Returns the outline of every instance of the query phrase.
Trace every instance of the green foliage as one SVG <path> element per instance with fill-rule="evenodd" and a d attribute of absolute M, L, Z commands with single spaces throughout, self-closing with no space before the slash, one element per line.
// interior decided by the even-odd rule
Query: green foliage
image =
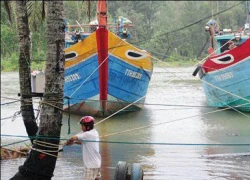
<path fill-rule="evenodd" d="M 13 25 L 11 26 L 5 25 L 7 24 L 1 24 L 1 56 L 6 57 L 4 56 L 9 56 L 14 52 L 18 51 L 18 38 L 17 31 Z"/>
<path fill-rule="evenodd" d="M 4 58 L 1 57 L 1 70 L 4 71 L 17 71 L 19 66 L 18 65 L 18 61 L 19 55 L 15 52 L 14 51 L 11 55 Z"/>
<path fill-rule="evenodd" d="M 119 16 L 123 16 L 129 19 L 133 22 L 134 26 L 128 30 L 132 37 L 129 42 L 140 48 L 145 49 L 151 53 L 157 58 L 173 64 L 183 64 L 192 62 L 198 57 L 204 57 L 206 54 L 208 33 L 204 29 L 206 23 L 212 18 L 218 21 L 221 29 L 226 28 L 230 28 L 237 30 L 238 27 L 243 26 L 246 21 L 246 13 L 245 2 L 221 14 L 208 18 L 204 18 L 213 15 L 219 11 L 221 11 L 240 3 L 240 1 L 107 1 L 108 7 L 108 22 L 113 24 L 113 20 Z M 38 17 L 41 12 L 41 2 L 31 2 L 35 11 L 28 11 L 32 14 L 29 20 L 32 33 L 31 39 L 32 43 L 31 50 L 32 68 L 44 68 L 44 61 L 40 61 L 46 59 L 46 23 L 39 23 L 41 19 Z M 4 10 L 1 1 L 1 48 L 2 66 L 5 70 L 10 69 L 17 69 L 17 63 L 12 59 L 16 59 L 18 50 L 18 34 L 15 23 L 11 25 Z M 87 14 L 87 1 L 64 1 L 65 9 L 65 16 L 70 24 L 76 24 L 76 19 L 79 23 L 88 24 L 89 20 Z M 96 19 L 96 7 L 97 1 L 91 1 L 91 20 Z M 15 10 L 12 15 L 14 23 L 16 18 Z M 196 25 L 192 23 L 199 21 Z"/>
<path fill-rule="evenodd" d="M 31 71 L 36 70 L 45 71 L 45 61 L 33 61 L 31 64 Z"/>

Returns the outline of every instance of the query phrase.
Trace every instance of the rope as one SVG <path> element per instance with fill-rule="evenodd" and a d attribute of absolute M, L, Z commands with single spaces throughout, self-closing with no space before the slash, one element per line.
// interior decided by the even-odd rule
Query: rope
<path fill-rule="evenodd" d="M 9 102 L 1 104 L 1 106 L 4 105 L 15 103 L 20 101 L 18 100 L 15 101 Z"/>
<path fill-rule="evenodd" d="M 212 111 L 198 115 L 191 116 L 183 118 L 177 119 L 170 121 L 158 123 L 153 124 L 145 126 L 137 127 L 139 128 L 129 129 L 127 130 L 114 133 L 111 133 L 106 135 L 100 136 L 101 138 L 110 136 L 120 134 L 127 132 L 131 132 L 132 131 L 144 129 L 146 128 L 155 126 L 164 124 L 168 124 L 174 122 L 183 120 L 192 118 L 202 116 L 209 114 L 210 114 L 223 111 L 228 109 L 232 109 L 229 107 L 227 108 L 221 109 L 213 111 Z M 241 104 L 243 105 L 238 105 L 240 106 L 247 105 L 245 104 Z M 248 102 L 247 104 L 249 104 Z M 249 117 L 248 115 L 247 117 Z"/>
<path fill-rule="evenodd" d="M 97 125 L 103 122 L 116 114 L 125 109 L 133 104 L 137 102 L 143 98 L 145 98 L 146 95 L 140 98 L 134 102 L 125 107 L 114 113 L 100 121 L 101 122 L 96 123 L 96 125 Z M 169 84 L 172 80 L 169 80 L 171 81 L 168 81 Z M 83 132 L 78 132 L 80 133 L 76 133 L 79 134 Z"/>
<path fill-rule="evenodd" d="M 117 47 L 119 47 L 119 45 L 123 42 L 122 38 L 121 40 L 118 44 L 113 50 L 112 52 L 108 54 L 108 55 L 100 65 L 86 78 L 79 86 L 69 97 L 70 98 L 77 92 L 88 79 L 97 71 L 100 67 L 108 58 Z"/>
<path fill-rule="evenodd" d="M 40 152 L 44 154 L 46 154 L 50 156 L 55 157 L 57 158 L 58 156 L 48 153 L 40 149 L 36 148 L 32 148 L 34 147 L 30 148 L 35 151 Z"/>
<path fill-rule="evenodd" d="M 132 104 L 140 104 L 152 106 L 175 106 L 179 107 L 177 106 L 182 107 L 199 107 L 212 108 L 211 106 L 199 105 L 195 105 L 179 104 L 166 104 L 150 103 L 135 103 L 135 102 Z M 99 102 L 100 100 L 93 100 L 90 99 L 85 101 L 86 102 L 97 102 L 97 101 Z M 72 98 L 71 99 L 79 100 L 83 100 L 85 99 L 77 98 Z M 114 101 L 110 101 L 109 102 L 115 103 L 119 103 L 121 102 Z"/>
<path fill-rule="evenodd" d="M 214 87 L 227 93 L 235 96 L 248 102 L 249 102 L 250 102 L 250 101 L 244 98 L 239 96 L 227 91 L 222 89 L 218 87 L 213 85 L 213 87 Z M 232 107 L 228 105 L 227 106 L 227 107 L 231 107 L 229 108 L 236 110 L 234 111 L 240 112 L 240 113 L 245 115 L 246 117 L 250 117 L 249 116 L 241 112 L 233 107 Z M 157 58 L 152 56 L 152 58 L 153 58 L 161 62 L 166 64 L 171 67 L 168 63 L 165 62 L 160 60 Z M 178 78 L 182 80 L 185 80 L 175 74 L 170 72 L 171 71 L 167 71 L 169 72 Z M 205 83 L 205 81 L 198 78 L 200 81 L 204 81 Z M 182 70 L 179 71 L 184 72 Z M 217 100 L 220 102 L 218 98 Z M 246 103 L 248 104 L 250 103 Z"/>
<path fill-rule="evenodd" d="M 239 98 L 240 99 L 244 100 L 249 103 L 250 103 L 250 100 L 249 100 L 245 98 L 232 93 L 228 91 L 224 90 L 223 89 L 216 86 L 206 81 L 201 79 L 201 81 L 209 85 L 210 86 L 211 86 L 224 92 L 226 92 L 226 93 Z"/>
<path fill-rule="evenodd" d="M 122 134 L 120 133 L 128 132 L 141 129 L 146 128 L 151 126 L 151 125 L 149 126 L 145 126 L 141 127 L 128 130 L 122 131 L 123 132 L 114 133 L 102 136 L 100 137 L 105 137 L 113 135 Z M 97 123 L 95 124 L 97 125 L 103 122 L 111 117 L 116 114 L 120 112 L 121 110 L 120 110 L 115 113 L 111 115 Z M 225 108 L 221 110 L 213 111 L 212 113 L 226 110 L 227 109 L 233 109 L 237 110 L 233 107 L 228 106 L 230 107 L 229 108 Z M 184 118 L 185 119 L 195 117 L 198 115 Z M 174 74 L 173 75 L 181 79 L 182 80 L 183 80 L 182 78 Z M 156 58 L 152 56 L 151 57 L 153 58 L 159 61 L 160 61 L 158 58 Z M 171 121 L 172 122 L 176 121 L 183 120 L 183 117 L 182 119 Z M 249 117 L 249 116 L 241 112 L 241 113 L 247 117 Z M 157 123 L 159 124 L 155 124 L 155 125 L 159 125 L 163 123 Z M 173 80 L 171 80 L 167 83 L 169 83 Z M 130 105 L 127 106 L 129 106 L 133 104 L 132 102 Z M 204 115 L 209 113 L 204 113 L 206 114 L 201 114 Z M 128 107 L 126 107 L 122 109 L 122 110 L 124 109 Z M 166 62 L 161 61 L 162 62 L 164 63 Z M 138 100 L 134 102 L 134 103 L 138 101 Z M 81 133 L 80 131 L 78 134 Z M 238 107 L 238 106 L 234 106 L 237 107 Z M 166 122 L 169 123 L 171 122 Z M 249 104 L 248 102 L 247 104 Z M 238 105 L 240 106 L 242 105 Z M 200 116 L 199 114 L 198 116 Z"/>
<path fill-rule="evenodd" d="M 58 145 L 53 143 L 43 142 L 45 141 L 34 140 L 34 142 L 33 143 L 38 145 L 41 146 L 51 148 L 57 148 L 60 146 Z"/>
<path fill-rule="evenodd" d="M 197 63 L 192 66 L 193 67 L 197 66 L 197 65 L 202 63 L 208 58 L 213 55 L 214 55 L 215 52 L 219 50 L 225 46 L 231 41 L 236 37 L 234 37 L 230 39 L 224 44 L 219 48 L 218 47 L 215 51 L 214 49 L 214 52 L 210 54 Z M 243 32 L 245 29 L 244 27 Z"/>
<path fill-rule="evenodd" d="M 208 16 L 196 21 L 196 22 L 190 24 L 180 28 L 167 32 L 163 33 L 152 38 L 147 38 L 147 39 L 135 42 L 131 42 L 131 44 L 139 44 L 147 41 L 154 38 L 154 39 L 160 37 L 164 36 L 165 35 L 171 34 L 172 33 L 177 32 L 184 29 L 188 28 L 201 22 L 206 19 L 208 19 L 214 16 L 211 15 L 209 16 Z M 236 7 L 244 2 L 243 0 L 242 2 L 241 2 L 230 7 L 226 9 L 215 14 L 213 15 L 216 16 L 230 10 L 231 9 L 235 7 Z M 125 46 L 127 45 L 123 45 L 121 46 Z M 112 49 L 111 47 L 110 49 Z"/>
<path fill-rule="evenodd" d="M 33 102 L 36 103 L 40 103 L 38 104 L 42 103 L 40 104 L 46 104 L 53 107 L 63 111 L 63 109 L 52 104 L 51 103 L 59 104 L 63 104 L 64 103 L 59 103 L 56 101 L 41 101 L 37 102 Z M 1 96 L 1 98 L 9 99 L 21 101 L 23 100 L 19 100 L 15 98 L 12 98 Z M 33 101 L 31 101 L 25 100 L 25 102 L 29 103 Z"/>
<path fill-rule="evenodd" d="M 14 115 L 12 116 L 1 118 L 1 122 L 3 120 L 6 120 L 12 118 L 12 122 L 13 121 Z M 19 115 L 14 116 L 17 117 L 21 115 Z"/>
<path fill-rule="evenodd" d="M 101 141 L 91 140 L 84 140 L 84 142 L 97 142 L 102 143 L 119 144 L 128 144 L 141 145 L 139 144 L 146 145 L 164 145 L 181 146 L 250 146 L 250 143 L 220 143 L 222 144 L 216 143 L 183 143 L 171 143 L 153 142 L 140 142 L 122 141 L 105 141 L 99 140 Z M 67 139 L 57 138 L 58 139 L 62 140 L 66 140 Z M 14 136 L 17 137 L 21 137 L 19 136 Z M 46 138 L 49 139 L 53 139 L 51 138 Z M 5 135 L 0 135 L 3 136 Z M 52 143 L 47 143 L 50 144 Z M 39 148 L 38 150 L 40 150 Z"/>
<path fill-rule="evenodd" d="M 3 145 L 0 146 L 3 147 L 17 144 L 23 142 L 31 140 L 29 139 L 25 139 L 27 140 L 23 140 L 16 142 Z M 16 136 L 14 137 L 18 137 L 20 136 Z M 2 136 L 2 135 L 1 134 L 1 136 Z M 27 137 L 27 136 L 26 135 L 26 137 Z"/>
<path fill-rule="evenodd" d="M 94 125 L 97 125 L 103 122 L 116 114 L 129 107 L 142 99 L 145 98 L 146 95 L 142 97 L 135 101 L 136 102 L 131 103 L 118 111 L 117 111 L 109 116 L 105 118 L 99 122 Z"/>

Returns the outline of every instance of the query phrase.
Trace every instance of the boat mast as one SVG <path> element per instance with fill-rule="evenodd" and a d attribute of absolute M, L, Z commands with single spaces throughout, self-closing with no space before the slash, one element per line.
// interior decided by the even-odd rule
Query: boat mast
<path fill-rule="evenodd" d="M 247 22 L 250 26 L 250 1 L 247 1 L 248 14 L 247 18 Z"/>
<path fill-rule="evenodd" d="M 99 78 L 100 96 L 100 104 L 103 112 L 104 112 L 108 109 L 106 109 L 106 105 L 108 90 L 108 39 L 107 20 L 107 7 L 106 0 L 98 0 L 97 10 L 98 28 L 96 31 L 96 36 L 98 55 L 98 64 L 100 65 L 99 72 Z"/>

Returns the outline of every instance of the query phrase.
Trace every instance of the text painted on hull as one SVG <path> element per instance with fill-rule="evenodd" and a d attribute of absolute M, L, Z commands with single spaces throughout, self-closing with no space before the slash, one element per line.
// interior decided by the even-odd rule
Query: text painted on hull
<path fill-rule="evenodd" d="M 80 78 L 80 75 L 77 73 L 72 74 L 67 76 L 65 76 L 65 82 L 71 82 L 77 80 L 81 79 Z"/>
<path fill-rule="evenodd" d="M 142 75 L 141 73 L 137 72 L 127 69 L 126 68 L 125 75 L 127 76 L 138 79 L 141 79 Z"/>
<path fill-rule="evenodd" d="M 215 79 L 218 81 L 222 81 L 230 79 L 234 77 L 233 73 L 232 72 L 228 72 L 220 75 L 215 76 Z"/>

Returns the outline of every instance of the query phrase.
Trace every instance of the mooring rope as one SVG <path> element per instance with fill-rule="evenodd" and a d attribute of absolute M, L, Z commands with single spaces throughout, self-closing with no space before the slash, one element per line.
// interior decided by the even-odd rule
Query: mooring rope
<path fill-rule="evenodd" d="M 1 104 L 1 106 L 10 104 L 15 103 L 20 101 L 18 100 L 16 100 L 14 101 Z"/>
<path fill-rule="evenodd" d="M 163 106 L 172 107 L 172 106 L 179 107 L 191 107 L 189 108 L 196 107 L 212 108 L 213 108 L 213 107 L 206 105 L 196 105 L 180 104 L 170 104 L 154 103 L 135 103 L 138 104 L 152 106 Z M 90 102 L 88 103 L 92 102 L 94 103 L 96 102 L 100 102 L 100 100 L 89 99 L 84 102 Z M 110 101 L 112 100 L 108 101 L 111 102 L 115 104 L 118 103 L 116 104 L 120 104 L 120 102 L 114 101 Z M 83 100 L 85 99 L 79 98 L 72 98 L 71 99 L 79 100 Z"/>
<path fill-rule="evenodd" d="M 119 48 L 119 45 L 124 41 L 121 39 L 117 46 L 113 49 L 111 53 L 108 53 L 108 56 L 105 58 L 103 62 L 99 64 L 99 66 L 95 69 L 94 70 L 83 82 L 79 85 L 76 89 L 69 97 L 70 98 L 78 91 L 89 78 L 103 65 L 101 64 L 105 64 L 104 63 L 108 58 L 110 55 L 111 54 L 115 51 L 118 46 Z"/>
<path fill-rule="evenodd" d="M 35 103 L 44 104 L 45 104 L 53 107 L 63 111 L 63 109 L 55 105 L 52 104 L 62 104 L 64 103 L 60 103 L 57 101 L 48 101 L 40 100 L 41 101 Z M 22 100 L 14 98 L 12 98 L 1 96 L 1 98 L 9 99 L 21 101 L 26 101 L 24 102 L 30 103 L 34 101 L 25 100 Z"/>
<path fill-rule="evenodd" d="M 144 98 L 145 98 L 146 95 L 142 97 L 131 103 L 127 106 L 119 110 L 107 117 L 100 121 L 101 122 L 96 123 L 96 125 L 97 125 L 105 121 L 113 116 L 118 113 L 130 106 L 134 104 L 140 100 Z M 169 80 L 171 81 L 168 81 L 169 84 L 172 80 Z M 76 133 L 79 134 L 83 132 L 78 132 L 80 133 Z"/>
<path fill-rule="evenodd" d="M 84 140 L 84 142 L 92 142 L 107 143 L 124 144 L 136 144 L 141 145 L 139 144 L 150 145 L 165 145 L 182 146 L 249 146 L 250 144 L 250 143 L 171 143 L 153 142 L 141 142 L 123 141 L 108 141 L 98 140 L 100 141 L 94 140 Z M 43 136 L 43 139 L 51 139 L 64 140 L 68 140 L 64 138 L 50 138 L 48 135 L 47 137 Z M 1 134 L 1 136 L 6 136 L 19 137 L 23 137 L 25 136 L 21 136 L 15 135 L 16 136 L 10 135 L 5 135 Z M 52 145 L 57 146 L 57 144 L 47 143 Z"/>
<path fill-rule="evenodd" d="M 197 65 L 202 63 L 208 58 L 217 54 L 214 53 L 219 50 L 220 50 L 225 46 L 231 41 L 236 37 L 234 37 L 230 39 L 224 44 L 220 47 L 215 50 L 214 51 L 213 53 L 209 54 L 204 58 L 192 66 L 193 67 L 197 66 Z"/>
<path fill-rule="evenodd" d="M 250 101 L 244 98 L 239 96 L 227 91 L 222 89 L 218 87 L 213 85 L 214 87 L 220 89 L 218 90 L 222 90 L 227 93 L 235 96 L 248 102 L 249 102 L 250 102 Z M 166 64 L 171 67 L 172 66 L 167 63 L 158 59 L 158 58 L 152 56 L 152 58 L 153 58 L 161 62 Z M 235 108 L 228 105 L 226 105 L 232 109 L 236 110 L 237 112 L 241 112 L 235 109 Z M 182 80 L 184 80 L 184 79 L 180 77 L 175 74 L 173 74 L 173 75 Z M 243 114 L 247 117 L 249 117 L 249 116 L 242 112 L 240 113 Z M 199 78 L 198 79 L 201 81 L 204 81 Z M 184 72 L 182 70 L 179 71 Z M 219 98 L 218 101 L 220 102 Z M 172 73 L 169 71 L 168 71 L 168 72 Z M 248 104 L 250 103 L 246 103 Z"/>
<path fill-rule="evenodd" d="M 231 107 L 229 107 L 227 108 L 221 109 L 200 114 L 182 118 L 169 121 L 162 122 L 158 123 L 150 124 L 152 125 L 143 126 L 135 128 L 122 131 L 118 132 L 112 133 L 105 135 L 99 136 L 102 138 L 115 135 L 121 134 L 126 132 L 130 132 L 132 131 L 144 129 L 150 127 L 156 126 L 164 124 L 168 124 L 170 123 L 179 121 L 192 118 L 214 113 L 224 111 L 228 109 L 231 109 Z M 242 106 L 247 104 L 241 104 L 243 105 L 239 105 L 237 106 Z M 248 104 L 250 103 L 246 103 Z"/>
<path fill-rule="evenodd" d="M 250 100 L 247 99 L 243 97 L 237 95 L 225 90 L 210 83 L 204 80 L 200 79 L 201 81 L 209 85 L 210 86 L 215 87 L 213 88 L 219 89 L 219 90 L 231 95 L 243 100 L 245 100 L 245 101 L 250 103 Z"/>
<path fill-rule="evenodd" d="M 137 100 L 131 103 L 123 108 L 119 110 L 107 117 L 103 119 L 94 125 L 97 125 L 105 121 L 115 115 L 127 108 L 139 101 L 144 98 L 146 98 L 144 97 L 147 95 L 143 96 Z"/>

